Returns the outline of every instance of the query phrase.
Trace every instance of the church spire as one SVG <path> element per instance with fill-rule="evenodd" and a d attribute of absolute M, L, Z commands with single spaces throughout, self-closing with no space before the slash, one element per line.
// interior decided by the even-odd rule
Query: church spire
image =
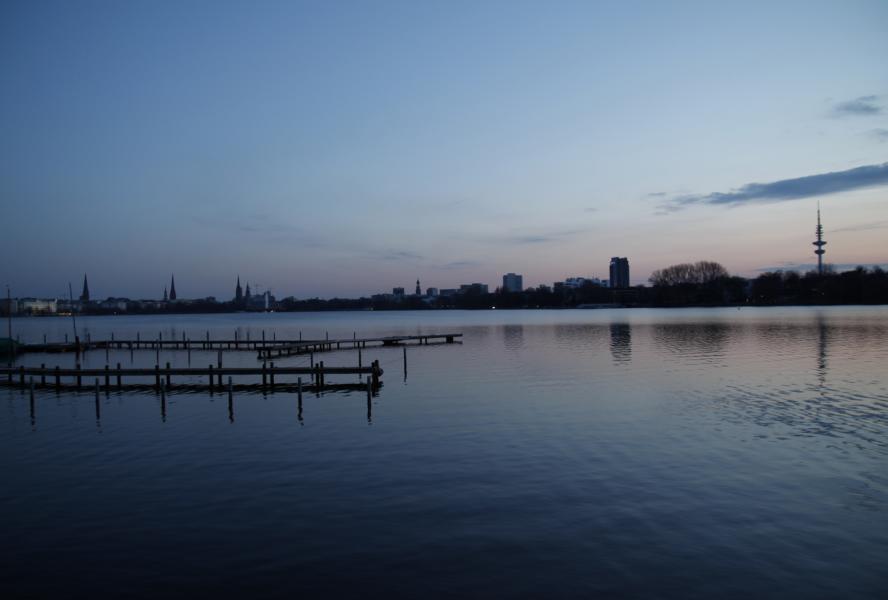
<path fill-rule="evenodd" d="M 171 275 L 171 284 L 169 294 L 169 300 L 172 301 L 176 300 L 177 296 L 176 293 L 174 275 Z"/>
<path fill-rule="evenodd" d="M 166 287 L 164 287 L 163 296 L 163 301 L 166 302 L 169 300 L 168 296 L 168 292 Z"/>
<path fill-rule="evenodd" d="M 239 276 L 238 274 L 235 292 L 235 297 L 234 299 L 236 303 L 241 303 L 243 299 L 243 291 L 240 280 Z"/>
<path fill-rule="evenodd" d="M 88 284 L 87 280 L 87 276 L 88 275 L 84 274 L 83 286 L 82 293 L 80 297 L 80 301 L 86 303 L 90 301 L 90 296 Z"/>

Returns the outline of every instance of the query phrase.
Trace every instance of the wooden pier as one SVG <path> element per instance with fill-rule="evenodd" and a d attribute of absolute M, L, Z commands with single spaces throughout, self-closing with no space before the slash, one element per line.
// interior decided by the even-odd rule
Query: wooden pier
<path fill-rule="evenodd" d="M 34 384 L 40 387 L 90 389 L 89 381 L 94 380 L 101 382 L 106 390 L 125 388 L 124 378 L 129 378 L 126 387 L 151 387 L 158 389 L 172 387 L 174 377 L 185 377 L 192 378 L 183 385 L 195 385 L 195 379 L 205 378 L 208 389 L 223 389 L 225 377 L 230 381 L 235 377 L 261 377 L 261 387 L 271 389 L 277 386 L 292 386 L 299 383 L 291 381 L 285 382 L 279 378 L 286 376 L 305 375 L 313 385 L 320 389 L 327 387 L 326 377 L 333 375 L 356 375 L 361 377 L 368 376 L 373 389 L 378 389 L 383 372 L 377 360 L 365 367 L 326 367 L 322 360 L 311 367 L 286 367 L 276 366 L 272 363 L 258 367 L 227 367 L 187 368 L 156 365 L 152 368 L 122 368 L 119 362 L 113 369 L 109 364 L 100 369 L 82 369 L 79 364 L 74 368 L 48 367 L 0 367 L 0 384 L 24 387 Z M 142 378 L 141 382 L 133 383 L 132 378 Z M 251 387 L 259 387 L 260 383 L 246 384 Z"/>
<path fill-rule="evenodd" d="M 258 356 L 260 360 L 336 350 L 340 349 L 361 348 L 371 347 L 404 345 L 411 341 L 415 345 L 425 345 L 441 343 L 454 343 L 456 338 L 462 337 L 462 333 L 446 333 L 444 334 L 434 334 L 391 336 L 371 338 L 351 338 L 327 340 L 309 340 L 286 344 L 276 344 L 258 348 Z"/>

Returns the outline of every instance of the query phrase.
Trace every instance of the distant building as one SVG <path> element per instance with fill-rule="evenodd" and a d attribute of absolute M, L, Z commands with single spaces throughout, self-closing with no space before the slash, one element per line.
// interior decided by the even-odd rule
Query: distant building
<path fill-rule="evenodd" d="M 111 297 L 101 302 L 99 305 L 101 309 L 120 312 L 126 312 L 128 309 L 129 300 L 126 298 L 115 298 Z"/>
<path fill-rule="evenodd" d="M 55 299 L 47 300 L 32 298 L 22 298 L 18 300 L 18 313 L 35 315 L 46 314 L 54 314 L 58 312 L 57 306 L 57 302 Z"/>
<path fill-rule="evenodd" d="M 171 283 L 169 295 L 169 299 L 170 301 L 174 301 L 178 298 L 176 293 L 174 276 L 172 274 L 171 276 Z"/>
<path fill-rule="evenodd" d="M 823 240 L 823 228 L 821 224 L 820 207 L 818 202 L 817 219 L 817 225 L 815 233 L 817 239 L 812 243 L 816 247 L 815 254 L 817 255 L 818 267 L 818 275 L 823 275 L 823 256 L 826 252 L 822 247 L 828 243 Z"/>
<path fill-rule="evenodd" d="M 480 283 L 472 283 L 470 284 L 462 284 L 459 289 L 458 293 L 460 294 L 483 295 L 488 294 L 488 285 Z"/>
<path fill-rule="evenodd" d="M 417 296 L 421 296 L 422 294 L 421 290 L 420 281 L 418 278 L 416 281 L 415 291 L 415 295 Z"/>
<path fill-rule="evenodd" d="M 434 287 L 430 287 L 426 289 L 426 296 L 429 297 L 436 297 L 440 294 L 438 288 Z"/>
<path fill-rule="evenodd" d="M 88 275 L 84 274 L 83 286 L 81 295 L 79 300 L 83 303 L 88 303 L 90 300 L 90 294 L 87 280 L 87 276 Z"/>
<path fill-rule="evenodd" d="M 610 263 L 610 288 L 621 289 L 630 287 L 630 283 L 629 262 L 627 257 L 612 257 Z"/>
<path fill-rule="evenodd" d="M 235 292 L 234 302 L 237 304 L 243 304 L 243 292 L 238 274 Z"/>
<path fill-rule="evenodd" d="M 392 293 L 394 296 L 402 298 L 405 294 L 405 288 L 401 287 L 394 287 Z"/>
<path fill-rule="evenodd" d="M 523 275 L 512 273 L 503 274 L 503 281 L 502 290 L 506 292 L 521 292 L 523 289 Z"/>
<path fill-rule="evenodd" d="M 451 297 L 457 295 L 458 291 L 457 289 L 449 288 L 444 288 L 439 290 L 439 297 Z"/>

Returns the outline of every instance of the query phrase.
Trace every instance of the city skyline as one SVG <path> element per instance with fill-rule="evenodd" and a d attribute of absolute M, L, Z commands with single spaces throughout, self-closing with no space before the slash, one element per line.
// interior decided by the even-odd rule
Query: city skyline
<path fill-rule="evenodd" d="M 35 296 L 63 296 L 84 270 L 92 275 L 94 296 L 156 297 L 175 270 L 182 297 L 229 296 L 231 274 L 249 273 L 254 286 L 297 297 L 355 297 L 422 281 L 443 289 L 478 280 L 493 284 L 510 271 L 523 273 L 526 287 L 574 276 L 607 278 L 609 256 L 629 256 L 633 284 L 644 283 L 652 271 L 672 264 L 711 259 L 748 278 L 774 268 L 812 268 L 812 213 L 821 201 L 829 262 L 841 266 L 888 264 L 888 84 L 880 58 L 888 54 L 888 4 L 865 2 L 805 3 L 563 5 L 548 12 L 510 2 L 450 9 L 405 3 L 335 6 L 218 3 L 210 13 L 200 6 L 9 3 L 0 22 L 4 89 L 0 180 L 6 251 L 28 257 L 0 263 L 0 281 Z"/>

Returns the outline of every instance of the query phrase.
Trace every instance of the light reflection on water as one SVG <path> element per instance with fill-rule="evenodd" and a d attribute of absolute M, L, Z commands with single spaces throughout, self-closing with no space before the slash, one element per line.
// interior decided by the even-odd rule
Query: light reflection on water
<path fill-rule="evenodd" d="M 407 595 L 564 596 L 635 594 L 687 597 L 737 595 L 875 597 L 888 593 L 884 564 L 888 563 L 888 343 L 888 308 L 351 313 L 88 318 L 77 320 L 84 334 L 155 337 L 251 336 L 312 337 L 463 331 L 464 344 L 409 348 L 406 379 L 400 349 L 366 349 L 363 360 L 381 360 L 384 385 L 369 411 L 363 391 L 306 394 L 300 411 L 294 392 L 235 393 L 230 415 L 227 394 L 175 389 L 164 401 L 154 391 L 101 393 L 98 419 L 93 392 L 38 390 L 32 416 L 27 392 L 0 388 L 0 531 L 0 591 L 69 595 L 101 588 L 135 596 L 221 592 L 292 596 L 294 592 Z M 111 365 L 189 364 L 184 352 L 111 351 Z M 14 323 L 24 340 L 60 339 L 71 326 L 65 319 L 28 319 Z M 22 364 L 74 365 L 73 355 L 26 355 Z M 329 365 L 356 364 L 353 350 L 319 356 Z M 225 353 L 225 365 L 256 365 L 253 353 Z M 216 352 L 192 351 L 191 365 L 214 364 Z M 105 352 L 85 354 L 83 367 L 104 367 Z M 307 356 L 278 360 L 281 365 L 308 364 Z"/>

